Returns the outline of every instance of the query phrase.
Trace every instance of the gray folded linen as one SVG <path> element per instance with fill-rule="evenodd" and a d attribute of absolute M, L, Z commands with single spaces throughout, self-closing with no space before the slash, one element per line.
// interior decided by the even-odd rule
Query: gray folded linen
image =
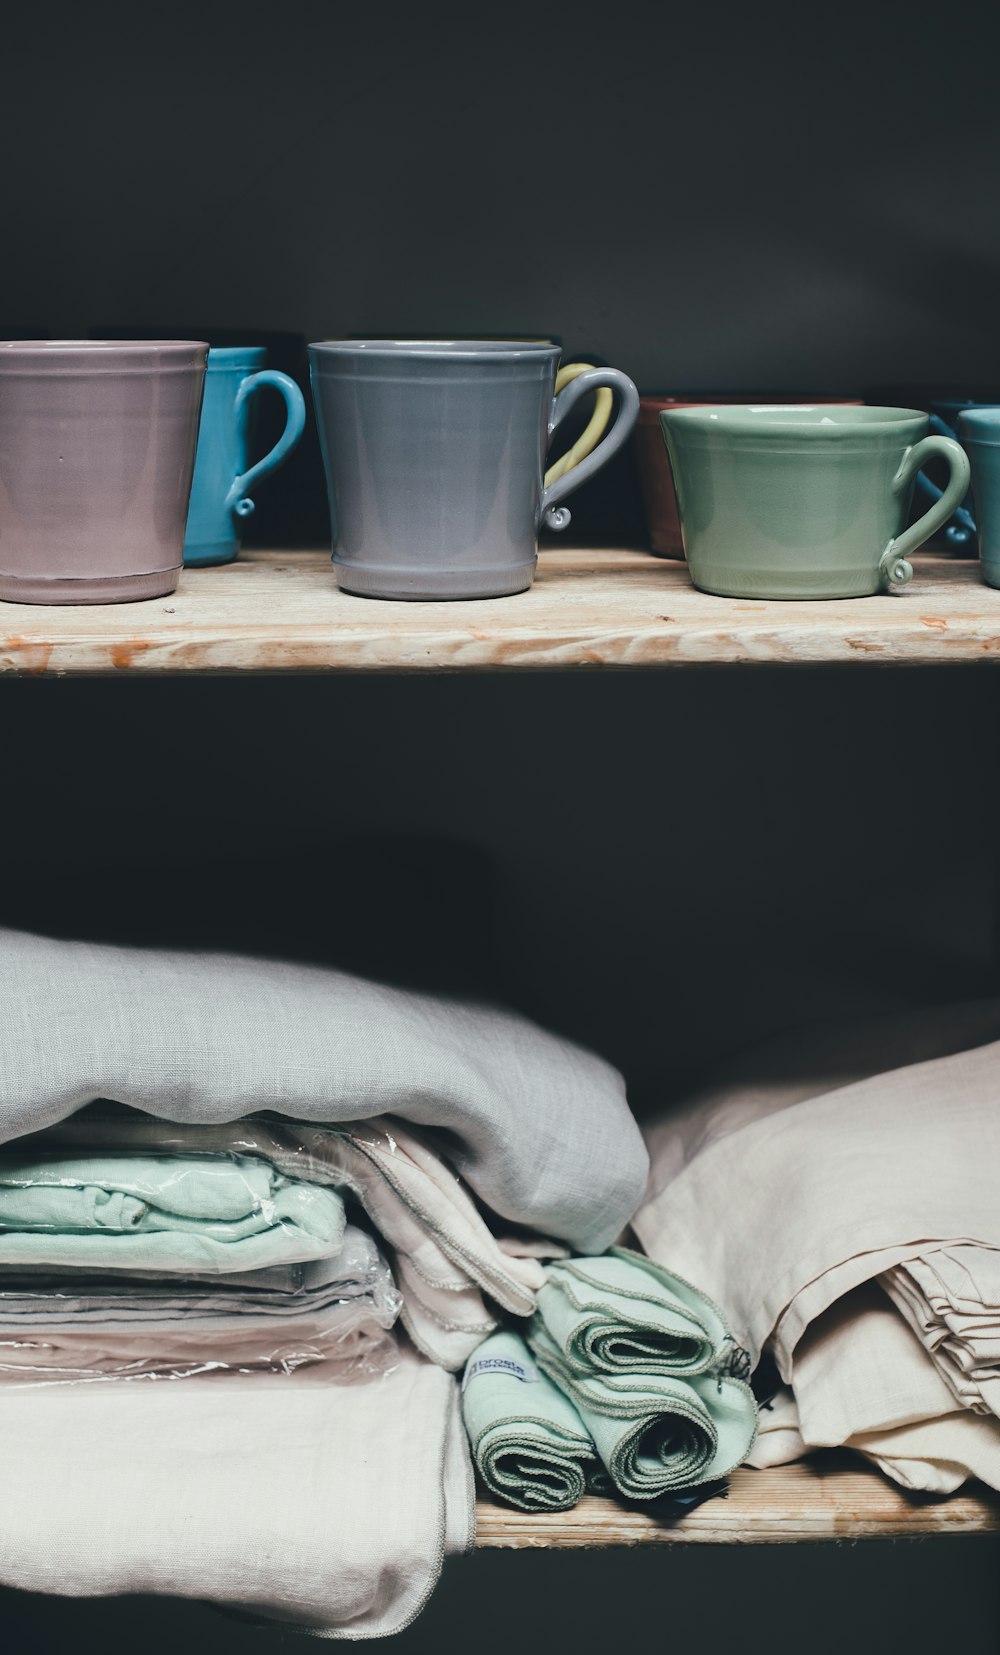
<path fill-rule="evenodd" d="M 617 1237 L 641 1199 L 649 1162 L 620 1075 L 603 1060 L 506 1009 L 391 988 L 333 969 L 234 955 L 150 950 L 66 941 L 0 930 L 0 1142 L 42 1130 L 97 1099 L 110 1099 L 168 1121 L 219 1124 L 264 1111 L 312 1122 L 355 1122 L 391 1114 L 432 1130 L 441 1149 L 484 1202 L 502 1217 L 572 1243 L 581 1252 L 600 1252 Z"/>

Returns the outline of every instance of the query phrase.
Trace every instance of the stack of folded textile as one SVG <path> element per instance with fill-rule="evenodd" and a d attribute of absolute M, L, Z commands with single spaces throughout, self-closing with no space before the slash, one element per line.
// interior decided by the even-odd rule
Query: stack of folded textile
<path fill-rule="evenodd" d="M 586 1492 L 612 1488 L 628 1499 L 653 1500 L 721 1480 L 747 1457 L 756 1433 L 756 1406 L 748 1386 L 737 1375 L 741 1358 L 718 1307 L 686 1282 L 642 1256 L 617 1248 L 603 1256 L 571 1259 L 550 1265 L 538 1295 L 538 1311 L 526 1330 L 527 1346 L 509 1330 L 491 1336 L 466 1366 L 462 1410 L 474 1457 L 485 1486 L 509 1503 L 527 1510 L 567 1510 Z"/>
<path fill-rule="evenodd" d="M 333 970 L 263 960 L 94 946 L 0 932 L 0 1370 L 5 1374 L 0 1422 L 6 1517 L 0 1514 L 0 1584 L 75 1594 L 149 1591 L 190 1595 L 347 1637 L 379 1637 L 406 1625 L 430 1593 L 445 1554 L 470 1545 L 475 1517 L 471 1466 L 453 1373 L 505 1315 L 530 1317 L 546 1277 L 540 1259 L 604 1250 L 626 1225 L 642 1194 L 649 1163 L 618 1074 L 603 1061 L 503 1010 L 386 988 Z M 388 1331 L 397 1313 L 410 1342 Z"/>
<path fill-rule="evenodd" d="M 646 1250 L 725 1296 L 737 1336 L 756 1360 L 767 1350 L 785 1384 L 763 1416 L 753 1463 L 775 1464 L 817 1447 L 845 1445 L 864 1453 L 904 1487 L 949 1493 L 974 1476 L 1000 1489 L 1000 1208 L 995 1180 L 1000 1158 L 1000 1003 L 988 1002 L 937 1010 L 777 1041 L 734 1067 L 715 1090 L 649 1127 L 652 1179 L 633 1227 Z"/>

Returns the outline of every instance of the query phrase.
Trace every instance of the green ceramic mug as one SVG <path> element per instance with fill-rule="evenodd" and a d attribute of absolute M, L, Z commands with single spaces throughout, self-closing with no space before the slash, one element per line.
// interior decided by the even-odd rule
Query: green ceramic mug
<path fill-rule="evenodd" d="M 959 442 L 928 433 L 929 415 L 918 410 L 867 406 L 722 405 L 666 410 L 659 416 L 675 482 L 686 557 L 694 584 L 704 591 L 737 598 L 822 599 L 870 595 L 907 582 L 913 577 L 908 557 L 948 520 L 969 487 L 969 462 Z M 951 475 L 943 494 L 916 523 L 906 526 L 916 474 L 932 458 L 945 458 Z"/>

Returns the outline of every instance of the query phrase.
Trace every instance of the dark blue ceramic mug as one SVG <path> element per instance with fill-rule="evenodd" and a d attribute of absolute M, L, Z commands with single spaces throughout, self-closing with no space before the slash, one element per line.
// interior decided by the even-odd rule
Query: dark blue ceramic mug
<path fill-rule="evenodd" d="M 930 429 L 940 435 L 961 440 L 960 420 L 964 411 L 993 405 L 972 400 L 938 400 L 931 405 Z M 945 537 L 954 552 L 966 552 L 971 555 L 977 531 L 972 491 L 970 490 L 961 506 L 954 511 L 945 531 Z M 917 487 L 932 500 L 940 499 L 942 491 L 923 471 L 917 475 Z"/>
<path fill-rule="evenodd" d="M 284 461 L 300 439 L 306 423 L 305 399 L 296 383 L 285 374 L 265 368 L 266 348 L 249 346 L 211 349 L 208 354 L 204 396 L 184 546 L 184 565 L 203 566 L 231 562 L 239 553 L 239 523 L 255 509 L 247 491 Z M 287 414 L 284 432 L 269 453 L 256 463 L 249 465 L 256 394 L 269 386 L 284 398 Z"/>
<path fill-rule="evenodd" d="M 959 416 L 959 435 L 969 455 L 972 468 L 972 492 L 974 499 L 981 565 L 984 582 L 1000 589 L 1000 407 L 977 406 L 965 409 Z"/>

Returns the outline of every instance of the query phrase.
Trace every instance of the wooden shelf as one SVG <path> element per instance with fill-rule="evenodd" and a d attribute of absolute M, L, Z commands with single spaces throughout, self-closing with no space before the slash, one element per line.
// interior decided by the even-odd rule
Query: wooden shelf
<path fill-rule="evenodd" d="M 502 1507 L 481 1493 L 477 1513 L 477 1548 L 589 1548 L 659 1544 L 744 1544 L 939 1536 L 945 1534 L 1000 1533 L 1000 1496 L 963 1494 L 940 1500 L 905 1494 L 874 1471 L 845 1469 L 840 1457 L 830 1456 L 766 1471 L 741 1470 L 733 1475 L 728 1496 L 709 1500 L 680 1519 L 661 1520 L 641 1508 L 620 1506 L 610 1499 L 586 1498 L 569 1513 L 531 1516 Z"/>
<path fill-rule="evenodd" d="M 143 603 L 94 607 L 37 607 L 0 603 L 0 672 L 27 674 L 354 672 L 662 667 L 688 664 L 1000 662 L 1000 593 L 981 583 L 976 565 L 934 556 L 918 558 L 915 582 L 902 593 L 861 600 L 781 603 L 718 599 L 694 591 L 683 565 L 632 550 L 543 551 L 536 585 L 527 593 L 507 599 L 446 604 L 387 603 L 344 596 L 337 589 L 327 552 L 255 553 L 223 568 L 185 571 L 175 596 Z"/>

